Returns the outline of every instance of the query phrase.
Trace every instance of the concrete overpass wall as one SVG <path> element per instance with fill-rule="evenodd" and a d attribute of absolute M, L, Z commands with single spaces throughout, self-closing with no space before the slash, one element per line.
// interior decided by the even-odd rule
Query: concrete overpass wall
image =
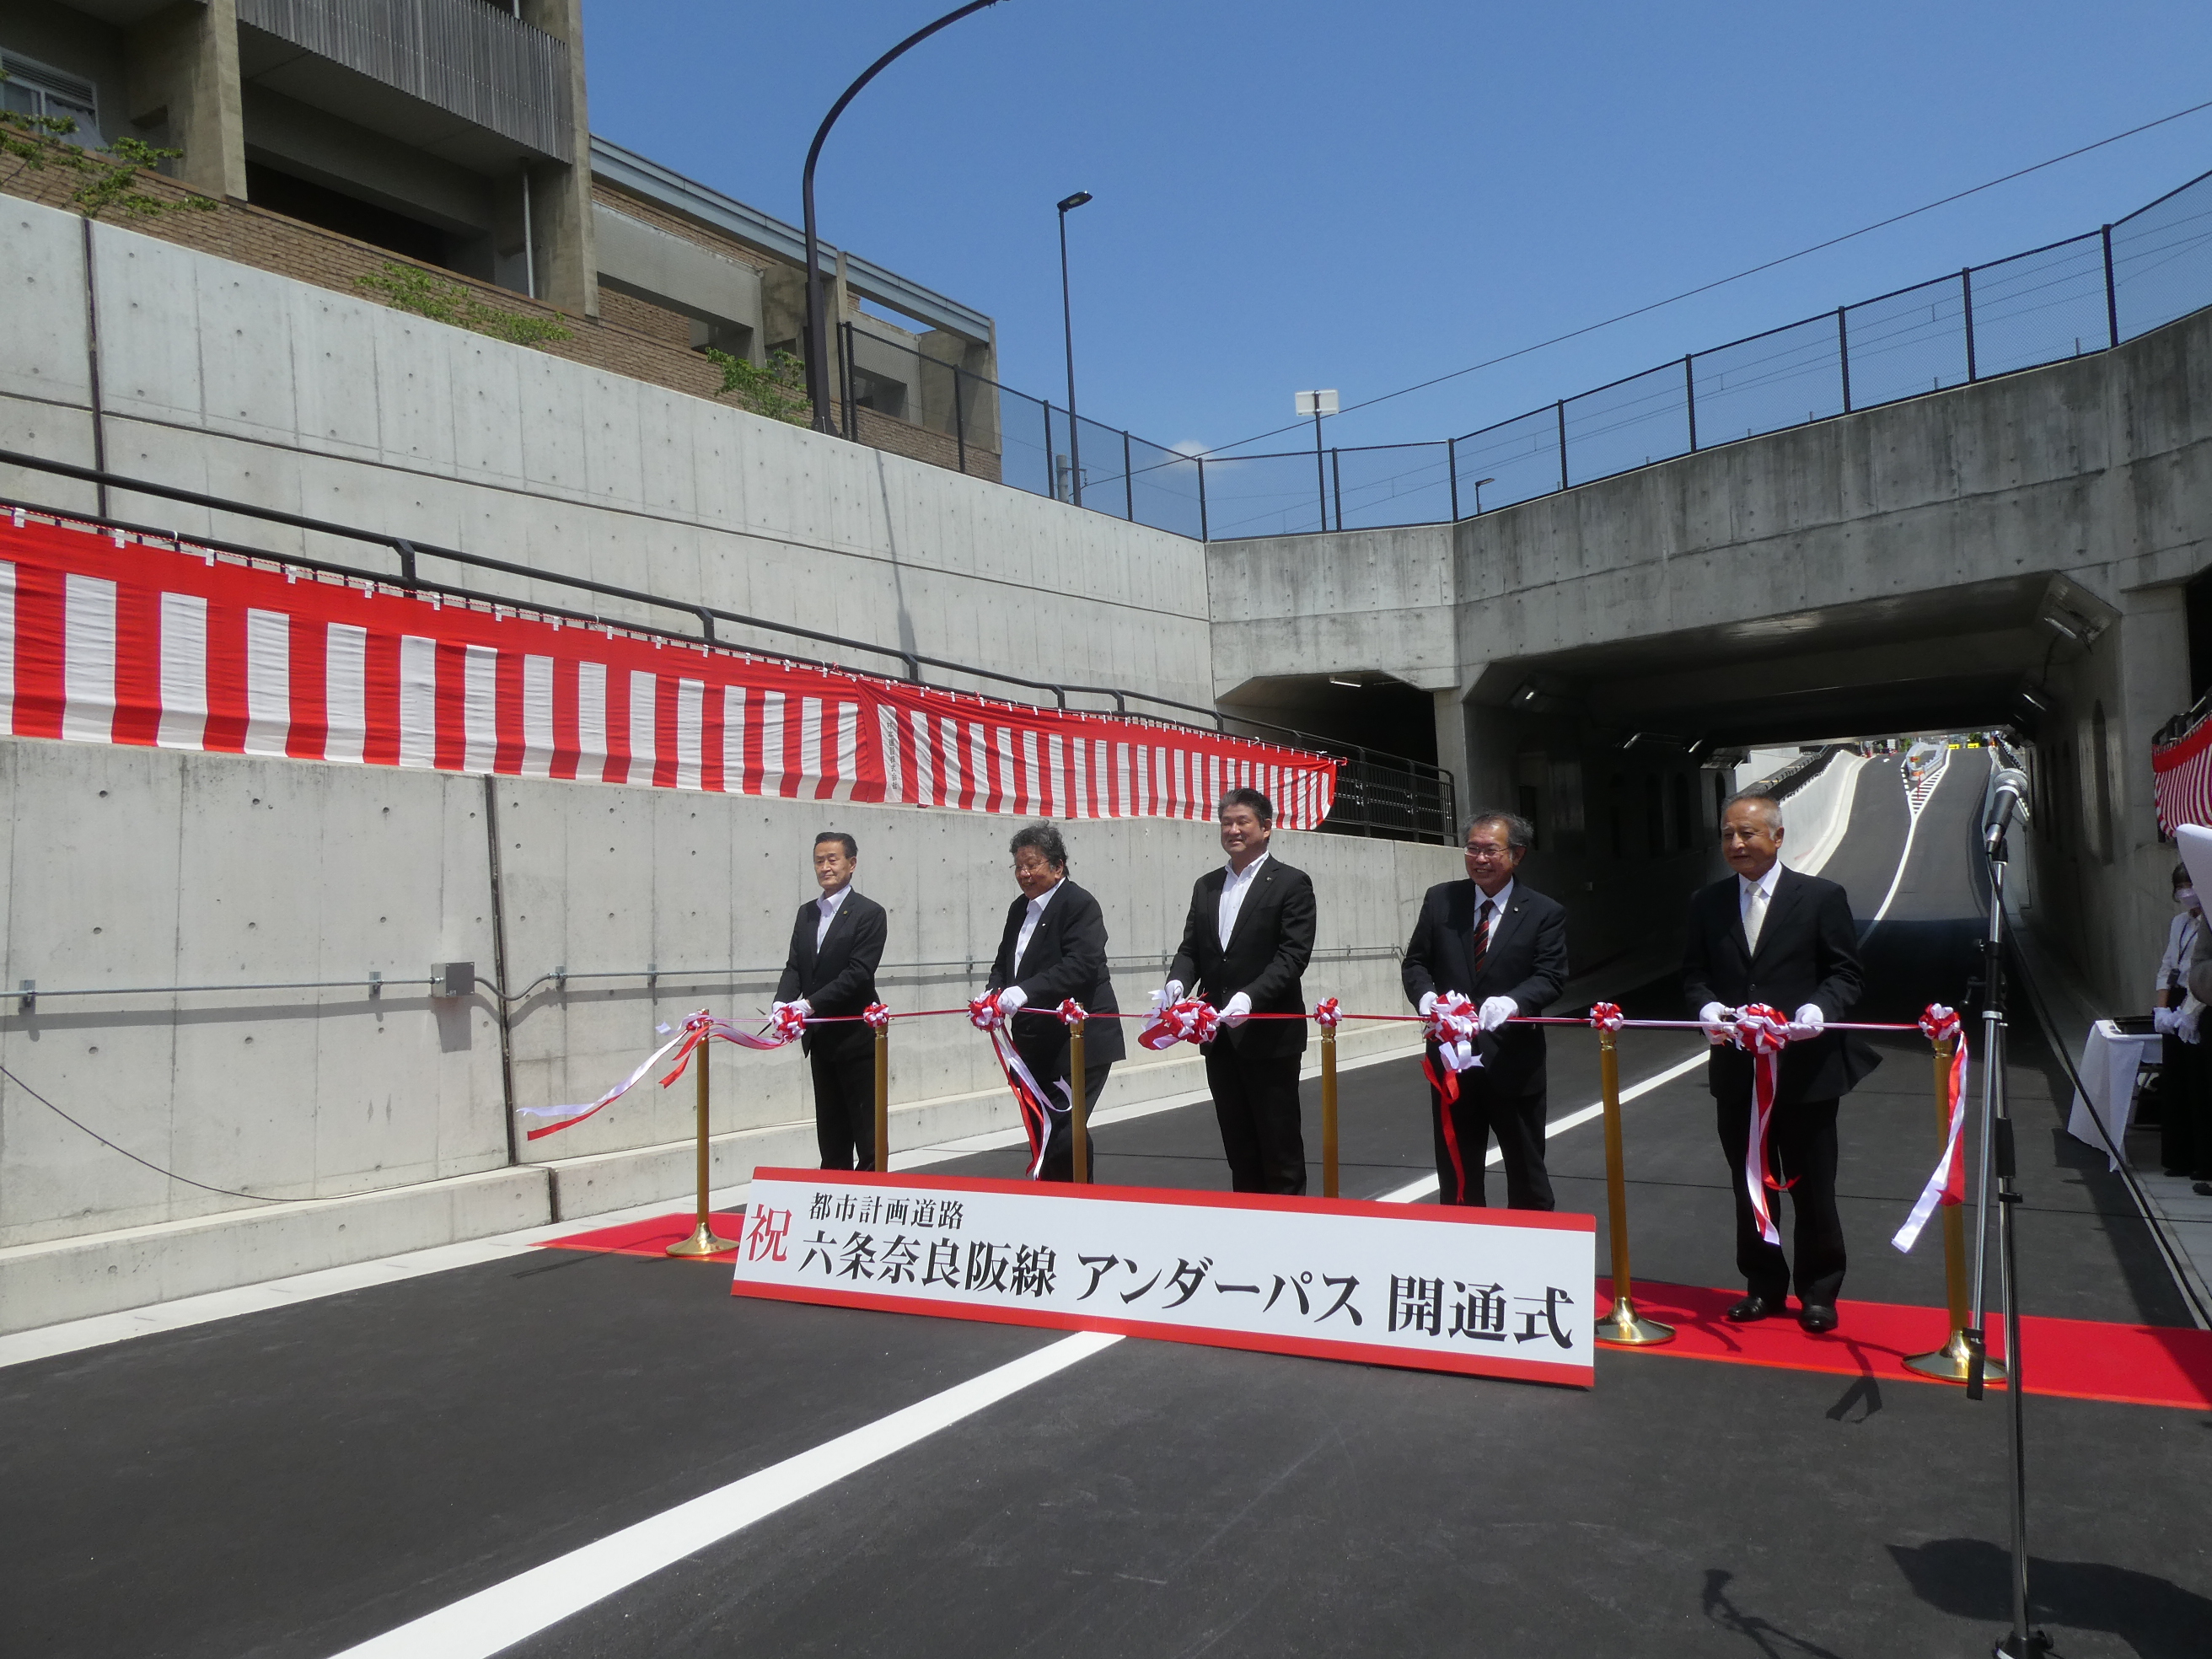
<path fill-rule="evenodd" d="M 2191 699 L 2179 585 L 2212 562 L 2212 313 L 2201 313 L 2115 350 L 1704 452 L 1448 526 L 1218 544 L 1207 550 L 1218 692 L 1273 677 L 1383 669 L 1438 692 L 1440 748 L 1462 758 L 1463 798 L 1507 798 L 1571 759 L 1587 813 L 1592 780 L 1639 769 L 1622 744 L 1633 732 L 1804 739 L 1955 720 L 2029 720 L 2054 792 L 2039 832 L 2038 900 L 2099 995 L 2133 1007 L 2169 909 L 2150 792 L 2149 734 Z M 1611 848 L 1561 835 L 1560 888 L 1618 879 Z M 2093 644 L 2076 645 L 2039 622 L 2052 594 L 2105 626 Z M 2034 686 L 2053 711 L 2040 720 L 2015 694 Z M 1543 693 L 1542 714 L 1516 709 L 1523 688 Z M 1546 808 L 1571 821 L 1556 788 L 1543 787 Z M 1681 757 L 1643 763 L 1663 775 L 1692 763 Z"/>
<path fill-rule="evenodd" d="M 1211 701 L 1210 640 L 1198 603 L 1201 551 L 1190 541 L 568 362 L 102 224 L 10 198 L 0 205 L 9 253 L 0 286 L 0 446 L 88 465 L 100 452 L 119 473 L 1044 680 L 1121 685 L 1200 704 Z M 111 512 L 133 521 L 386 568 L 359 546 L 118 494 Z M 690 621 L 501 576 L 483 584 L 505 593 L 688 629 Z M 0 469 L 0 492 L 86 512 L 93 492 L 32 471 Z M 740 641 L 819 657 L 834 649 L 770 634 Z M 470 586 L 466 568 L 424 564 L 424 575 Z M 881 658 L 854 658 L 853 666 L 896 669 Z"/>

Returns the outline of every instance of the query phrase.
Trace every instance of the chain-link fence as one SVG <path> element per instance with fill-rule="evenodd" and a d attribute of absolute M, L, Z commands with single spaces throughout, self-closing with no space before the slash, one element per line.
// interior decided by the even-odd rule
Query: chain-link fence
<path fill-rule="evenodd" d="M 961 471 L 1201 541 L 1447 522 L 1711 447 L 2112 348 L 2212 303 L 2212 173 L 2205 174 L 2123 219 L 2092 232 L 1715 347 L 1444 441 L 1191 457 L 1085 419 L 1072 425 L 1066 410 L 870 334 L 866 356 L 880 366 L 891 353 L 915 359 L 902 386 L 891 374 L 848 374 L 847 435 L 870 441 L 872 421 L 888 415 L 949 441 L 944 459 Z M 847 325 L 845 361 L 854 359 L 853 329 Z"/>

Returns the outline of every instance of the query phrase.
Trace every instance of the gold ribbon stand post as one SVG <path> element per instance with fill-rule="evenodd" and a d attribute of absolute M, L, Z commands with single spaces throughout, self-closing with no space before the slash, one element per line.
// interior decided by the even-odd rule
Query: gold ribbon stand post
<path fill-rule="evenodd" d="M 874 1029 L 874 1116 L 875 1171 L 888 1172 L 890 1157 L 889 1144 L 889 1060 L 888 1057 L 889 1023 L 887 1018 Z"/>
<path fill-rule="evenodd" d="M 1595 1340 L 1610 1346 L 1655 1346 L 1673 1340 L 1676 1334 L 1672 1326 L 1638 1316 L 1633 1306 L 1625 1177 L 1616 1032 L 1600 1027 L 1599 1034 L 1613 1296 L 1613 1306 L 1596 1324 Z"/>
<path fill-rule="evenodd" d="M 1322 1190 L 1324 1197 L 1334 1199 L 1339 1196 L 1339 1119 L 1336 1031 L 1334 1024 L 1323 1024 L 1321 1032 L 1322 1129 Z"/>
<path fill-rule="evenodd" d="M 1934 1379 L 1965 1384 L 1969 1379 L 1972 1349 L 1966 1329 L 1969 1316 L 1963 1228 L 1963 1206 L 1940 1206 L 1947 1278 L 1947 1296 L 1950 1334 L 1943 1346 L 1932 1352 L 1909 1357 L 1902 1362 L 1907 1370 Z M 1951 1112 L 1949 1089 L 1956 1038 L 1938 1039 L 1935 1047 L 1934 1073 L 1940 1152 L 1948 1146 Z M 2007 1374 L 2002 1362 L 1984 1357 L 1984 1375 L 1986 1383 L 2001 1386 Z M 1966 1151 L 1962 1136 L 1960 1158 Z"/>
<path fill-rule="evenodd" d="M 709 1205 L 709 1057 L 712 1036 L 702 1038 L 692 1055 L 696 1080 L 696 1226 L 687 1237 L 666 1247 L 667 1255 L 685 1258 L 704 1257 L 738 1249 L 739 1242 L 719 1237 L 713 1230 Z"/>
<path fill-rule="evenodd" d="M 1072 1158 L 1072 1180 L 1076 1184 L 1089 1184 L 1091 1178 L 1088 1136 L 1085 1031 L 1086 1017 L 1079 1015 L 1069 1023 Z"/>

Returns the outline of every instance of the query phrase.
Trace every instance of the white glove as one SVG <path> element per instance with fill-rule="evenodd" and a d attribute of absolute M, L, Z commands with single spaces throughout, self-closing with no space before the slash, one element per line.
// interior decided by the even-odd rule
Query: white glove
<path fill-rule="evenodd" d="M 1027 1000 L 1026 994 L 1018 986 L 1009 986 L 1000 989 L 997 994 L 1000 1008 L 1006 1017 L 1011 1018 L 1026 1006 Z"/>
<path fill-rule="evenodd" d="M 1422 1018 L 1425 1019 L 1431 1016 L 1439 1000 L 1438 995 L 1434 990 L 1422 994 L 1418 1005 L 1418 1012 Z"/>
<path fill-rule="evenodd" d="M 1184 988 L 1181 981 L 1170 979 L 1151 994 L 1152 1010 L 1156 1014 L 1163 1009 L 1183 1000 Z"/>
<path fill-rule="evenodd" d="M 2154 1011 L 2154 1028 L 2155 1032 L 2161 1035 L 2178 1035 L 2179 1025 L 2179 1011 L 2172 1008 L 2161 1007 Z"/>
<path fill-rule="evenodd" d="M 1704 1005 L 1698 1016 L 1708 1042 L 1716 1047 L 1731 1041 L 1732 1032 L 1730 1023 L 1734 1012 L 1717 1000 Z"/>
<path fill-rule="evenodd" d="M 1240 1026 L 1252 1012 L 1251 1000 L 1246 993 L 1240 992 L 1234 994 L 1219 1012 L 1222 1024 L 1232 1029 Z"/>
<path fill-rule="evenodd" d="M 1486 999 L 1480 1007 L 1478 1017 L 1480 1028 L 1485 1032 L 1495 1031 L 1520 1012 L 1515 999 L 1500 995 Z"/>
<path fill-rule="evenodd" d="M 2175 1033 L 2185 1043 L 2194 1046 L 2200 1042 L 2199 1017 L 2202 1007 L 2194 1009 L 2185 1006 L 2181 1010 L 2176 1011 Z"/>
<path fill-rule="evenodd" d="M 1825 1016 L 1818 1006 L 1808 1003 L 1800 1007 L 1787 1028 L 1787 1033 L 1791 1041 L 1801 1041 L 1819 1036 L 1825 1027 Z"/>
<path fill-rule="evenodd" d="M 807 999 L 802 998 L 793 1001 L 787 1006 L 797 1012 L 801 1019 L 809 1019 L 812 1018 L 811 1004 Z"/>
<path fill-rule="evenodd" d="M 803 1019 L 811 1017 L 811 1012 L 809 1003 L 803 998 L 787 1003 L 778 1001 L 771 1004 L 771 1017 L 781 1013 L 787 1009 L 795 1011 L 799 1017 Z"/>

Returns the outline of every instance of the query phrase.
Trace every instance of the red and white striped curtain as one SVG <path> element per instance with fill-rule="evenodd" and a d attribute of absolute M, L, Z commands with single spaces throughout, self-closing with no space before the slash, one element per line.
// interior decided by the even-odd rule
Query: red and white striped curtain
<path fill-rule="evenodd" d="M 2161 832 L 2169 838 L 2181 824 L 2212 825 L 2212 717 L 2205 718 L 2172 744 L 2154 748 L 2154 797 Z"/>
<path fill-rule="evenodd" d="M 1024 816 L 1206 818 L 1222 791 L 1243 784 L 1267 793 L 1288 828 L 1317 828 L 1333 800 L 1336 763 L 1328 757 L 1113 716 L 1042 710 L 720 649 L 645 638 L 477 601 L 455 602 L 19 513 L 0 523 L 0 732 L 27 737 L 824 800 L 855 800 Z"/>

